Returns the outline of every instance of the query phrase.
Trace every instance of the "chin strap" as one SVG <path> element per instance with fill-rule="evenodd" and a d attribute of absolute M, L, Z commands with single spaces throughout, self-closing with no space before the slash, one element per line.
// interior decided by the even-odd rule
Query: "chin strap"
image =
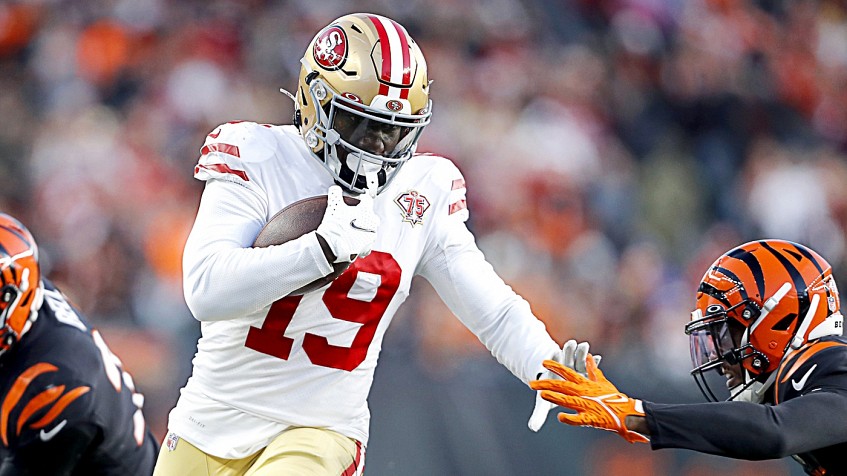
<path fill-rule="evenodd" d="M 280 88 L 279 91 L 280 92 L 287 96 L 296 104 L 297 104 L 297 101 L 295 96 L 284 88 Z"/>
<path fill-rule="evenodd" d="M 746 383 L 735 387 L 730 390 L 731 396 L 726 400 L 756 403 L 763 403 L 766 392 L 773 384 L 776 378 L 776 372 L 772 372 L 770 376 L 763 382 L 759 382 L 752 378 L 746 368 L 744 371 Z"/>
<path fill-rule="evenodd" d="M 287 90 L 280 88 L 279 91 L 289 97 L 293 101 L 294 105 L 294 111 L 292 119 L 293 124 L 299 131 L 302 124 L 302 114 L 297 100 L 295 96 Z"/>
<path fill-rule="evenodd" d="M 372 198 L 376 197 L 379 185 L 378 184 L 378 174 L 372 172 L 366 174 L 367 192 Z"/>

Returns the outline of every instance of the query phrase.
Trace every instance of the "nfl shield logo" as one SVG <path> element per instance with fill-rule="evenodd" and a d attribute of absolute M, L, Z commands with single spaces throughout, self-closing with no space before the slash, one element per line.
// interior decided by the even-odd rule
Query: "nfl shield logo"
<path fill-rule="evenodd" d="M 178 442 L 179 438 L 175 433 L 171 432 L 167 435 L 165 442 L 165 444 L 169 451 L 174 451 Z"/>
<path fill-rule="evenodd" d="M 410 190 L 398 196 L 394 201 L 399 206 L 402 211 L 403 221 L 409 222 L 413 226 L 423 223 L 423 216 L 430 206 L 430 202 L 425 196 L 414 190 Z"/>

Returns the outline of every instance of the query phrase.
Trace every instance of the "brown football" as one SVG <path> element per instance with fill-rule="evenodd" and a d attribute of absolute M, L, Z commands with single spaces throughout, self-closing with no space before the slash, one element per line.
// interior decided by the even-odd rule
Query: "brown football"
<path fill-rule="evenodd" d="M 262 229 L 254 241 L 253 247 L 265 247 L 285 243 L 317 229 L 323 219 L 327 204 L 327 195 L 321 195 L 300 200 L 287 206 L 275 214 Z M 315 290 L 328 284 L 339 276 L 349 267 L 350 263 L 333 263 L 334 270 L 328 275 L 312 282 L 292 292 L 291 295 L 300 295 Z M 355 198 L 345 196 L 344 200 L 349 205 L 358 204 L 359 200 Z"/>

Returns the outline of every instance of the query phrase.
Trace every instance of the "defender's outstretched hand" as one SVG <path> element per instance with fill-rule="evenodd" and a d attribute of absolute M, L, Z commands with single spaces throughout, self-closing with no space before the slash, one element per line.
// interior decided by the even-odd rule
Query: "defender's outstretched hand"
<path fill-rule="evenodd" d="M 373 209 L 373 197 L 368 194 L 363 194 L 358 197 L 360 201 L 357 205 L 347 205 L 343 198 L 341 188 L 336 185 L 329 187 L 327 206 L 323 220 L 316 231 L 326 241 L 335 257 L 334 262 L 351 262 L 358 257 L 365 257 L 370 253 L 376 239 L 376 234 L 380 221 Z"/>
<path fill-rule="evenodd" d="M 582 375 L 586 375 L 586 357 L 588 356 L 589 346 L 589 342 L 582 342 L 578 344 L 576 340 L 571 339 L 566 342 L 554 358 L 557 362 L 567 367 L 572 368 Z M 541 398 L 541 392 L 536 392 L 535 406 L 528 422 L 528 427 L 535 432 L 539 431 L 545 422 L 549 411 L 556 405 Z M 557 378 L 556 374 L 549 370 L 538 374 L 538 379 L 553 379 Z M 593 356 L 594 363 L 598 365 L 602 356 Z"/>
<path fill-rule="evenodd" d="M 644 435 L 628 429 L 626 423 L 626 416 L 645 416 L 641 400 L 633 399 L 622 393 L 609 381 L 605 377 L 590 354 L 585 357 L 586 373 L 585 378 L 574 370 L 552 360 L 544 360 L 544 367 L 560 376 L 564 380 L 552 379 L 537 380 L 530 382 L 531 389 L 540 390 L 542 398 L 548 401 L 577 412 L 576 414 L 568 413 L 559 413 L 558 418 L 561 422 L 571 425 L 593 427 L 615 432 L 631 443 L 650 441 Z"/>

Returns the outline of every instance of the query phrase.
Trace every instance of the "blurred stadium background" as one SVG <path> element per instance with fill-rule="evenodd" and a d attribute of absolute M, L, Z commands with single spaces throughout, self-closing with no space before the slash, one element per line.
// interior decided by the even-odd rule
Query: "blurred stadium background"
<path fill-rule="evenodd" d="M 557 340 L 589 340 L 611 379 L 632 395 L 663 402 L 702 401 L 690 376 L 687 340 L 682 331 L 699 277 L 714 258 L 735 244 L 761 237 L 789 239 L 811 245 L 830 261 L 844 284 L 847 201 L 847 8 L 844 1 L 636 0 L 359 0 L 347 1 L 5 0 L 0 11 L 0 208 L 21 217 L 40 241 L 45 269 L 100 329 L 147 396 L 145 411 L 158 437 L 164 436 L 167 414 L 188 374 L 199 328 L 182 301 L 180 251 L 193 219 L 202 185 L 191 177 L 203 138 L 218 123 L 234 120 L 288 123 L 292 105 L 277 89 L 295 87 L 300 55 L 318 28 L 346 12 L 384 13 L 404 24 L 426 53 L 433 85 L 434 117 L 418 149 L 450 156 L 466 175 L 473 229 L 483 250 L 504 278 L 529 300 Z M 552 416 L 538 435 L 525 428 L 534 398 L 453 318 L 423 280 L 389 330 L 371 397 L 372 431 L 366 474 L 377 475 L 802 475 L 791 460 L 746 463 L 676 451 L 650 452 L 604 432 L 560 426 Z"/>

